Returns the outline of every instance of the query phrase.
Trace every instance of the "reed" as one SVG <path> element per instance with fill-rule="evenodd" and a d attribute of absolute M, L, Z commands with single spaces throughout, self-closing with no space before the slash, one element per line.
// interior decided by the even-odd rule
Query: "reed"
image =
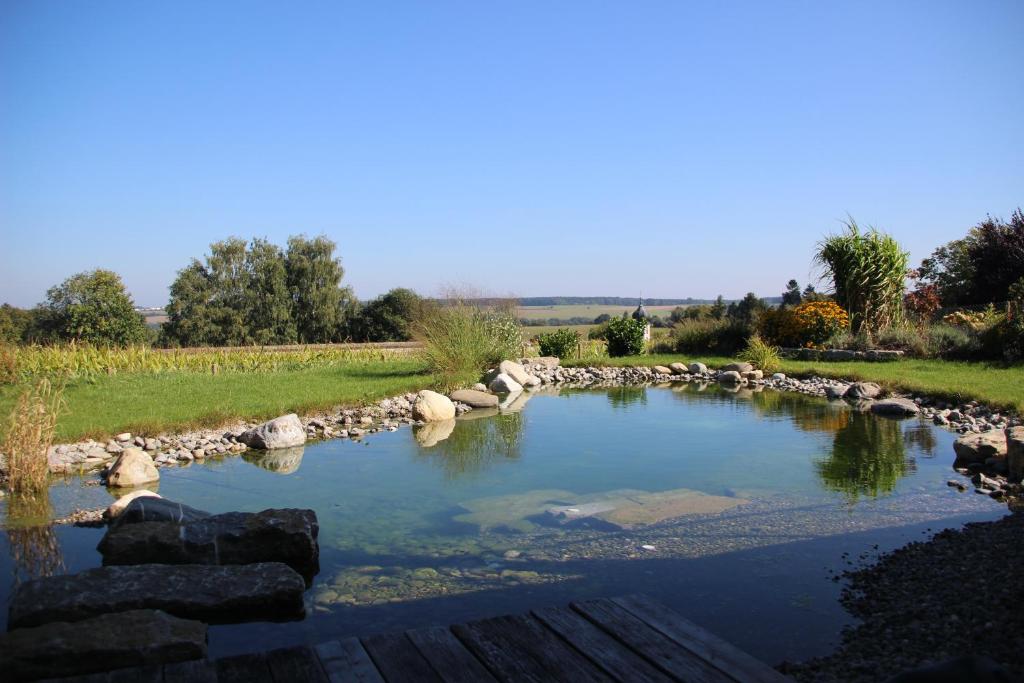
<path fill-rule="evenodd" d="M 58 419 L 63 407 L 63 391 L 61 387 L 53 387 L 48 379 L 42 379 L 22 391 L 9 417 L 2 448 L 6 459 L 7 488 L 12 494 L 26 499 L 38 496 L 46 496 L 49 479 L 48 451 L 53 442 Z"/>

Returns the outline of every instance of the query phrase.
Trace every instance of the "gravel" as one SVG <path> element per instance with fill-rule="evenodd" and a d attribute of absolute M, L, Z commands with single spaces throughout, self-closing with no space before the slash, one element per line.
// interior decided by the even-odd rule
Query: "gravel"
<path fill-rule="evenodd" d="M 966 524 L 964 528 L 941 531 L 928 541 L 914 542 L 881 557 L 873 566 L 848 572 L 841 602 L 862 623 L 844 631 L 841 646 L 831 655 L 797 664 L 782 664 L 779 668 L 799 681 L 882 681 L 902 671 L 941 662 L 965 655 L 984 655 L 1007 668 L 1018 678 L 1024 675 L 1024 589 L 1020 568 L 1024 567 L 1024 512 L 1015 512 L 997 521 Z"/>

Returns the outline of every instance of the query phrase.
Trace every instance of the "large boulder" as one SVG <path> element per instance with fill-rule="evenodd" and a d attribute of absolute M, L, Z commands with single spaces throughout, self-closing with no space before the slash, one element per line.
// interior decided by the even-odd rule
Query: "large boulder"
<path fill-rule="evenodd" d="M 871 399 L 877 398 L 881 393 L 881 388 L 877 383 L 869 382 L 853 382 L 846 390 L 843 396 L 848 399 L 854 400 Z"/>
<path fill-rule="evenodd" d="M 512 377 L 504 373 L 499 373 L 489 382 L 488 387 L 490 391 L 500 394 L 514 394 L 522 391 L 523 387 L 520 383 L 516 382 Z"/>
<path fill-rule="evenodd" d="M 149 522 L 168 522 L 183 523 L 211 517 L 210 513 L 157 496 L 142 496 L 129 501 L 120 514 L 116 516 L 115 525 Z"/>
<path fill-rule="evenodd" d="M 452 393 L 450 397 L 452 401 L 460 402 L 475 408 L 497 407 L 499 401 L 498 397 L 490 393 L 468 389 L 460 389 Z"/>
<path fill-rule="evenodd" d="M 731 370 L 726 370 L 719 373 L 718 378 L 719 382 L 723 384 L 737 384 L 743 381 L 743 379 L 739 371 Z"/>
<path fill-rule="evenodd" d="M 110 566 L 87 570 L 76 574 L 52 576 L 24 582 L 15 589 L 9 608 L 9 628 L 33 627 L 52 622 L 75 622 L 105 614 L 142 609 L 158 609 L 180 618 L 197 619 L 210 623 L 229 623 L 240 621 L 292 619 L 302 615 L 305 583 L 298 573 L 283 563 L 268 562 L 237 566 L 144 564 L 136 566 Z"/>
<path fill-rule="evenodd" d="M 106 519 L 111 520 L 118 518 L 124 511 L 131 502 L 137 498 L 145 497 L 160 498 L 159 494 L 145 489 L 140 489 L 122 496 L 108 506 L 103 515 Z"/>
<path fill-rule="evenodd" d="M 107 485 L 113 487 L 133 487 L 160 480 L 160 475 L 150 456 L 142 449 L 131 447 L 123 450 L 119 455 L 106 473 Z"/>
<path fill-rule="evenodd" d="M 297 415 L 293 413 L 276 418 L 244 432 L 237 439 L 250 448 L 267 450 L 300 446 L 306 442 L 306 431 Z"/>
<path fill-rule="evenodd" d="M 449 420 L 455 418 L 456 412 L 454 403 L 446 396 L 430 390 L 423 390 L 418 393 L 412 409 L 414 419 L 426 422 Z"/>
<path fill-rule="evenodd" d="M 890 398 L 871 403 L 871 412 L 881 415 L 893 417 L 906 417 L 917 415 L 920 411 L 919 406 L 911 400 L 904 398 Z"/>
<path fill-rule="evenodd" d="M 686 374 L 688 371 L 688 367 L 684 364 L 680 362 L 673 362 L 668 366 L 672 373 L 678 375 Z"/>
<path fill-rule="evenodd" d="M 721 371 L 725 372 L 734 371 L 741 374 L 751 371 L 754 369 L 752 364 L 745 362 L 733 362 L 720 368 Z"/>
<path fill-rule="evenodd" d="M 708 374 L 708 369 L 706 365 L 702 363 L 696 362 L 692 362 L 687 367 L 689 373 L 694 374 Z"/>
<path fill-rule="evenodd" d="M 1021 482 L 1024 477 L 1024 426 L 1017 426 L 1006 429 L 1005 434 L 1007 447 L 1006 451 L 1007 455 L 1008 475 L 1011 482 Z"/>
<path fill-rule="evenodd" d="M 16 629 L 0 635 L 0 659 L 3 663 L 5 680 L 20 681 L 80 675 L 135 666 L 155 665 L 206 658 L 207 625 L 199 621 L 178 618 L 161 611 L 145 609 L 106 614 L 76 622 L 58 621 L 35 627 Z"/>
<path fill-rule="evenodd" d="M 844 384 L 830 384 L 825 387 L 825 395 L 830 400 L 837 400 L 843 398 L 848 390 L 848 385 Z"/>
<path fill-rule="evenodd" d="M 997 430 L 992 430 L 987 432 L 966 434 L 956 439 L 953 445 L 956 456 L 957 462 L 961 464 L 978 463 L 983 463 L 989 458 L 1005 458 L 1007 454 L 1007 438 L 1004 432 Z"/>
<path fill-rule="evenodd" d="M 301 509 L 269 509 L 258 513 L 232 512 L 180 523 L 160 521 L 119 524 L 109 529 L 98 545 L 105 565 L 157 563 L 164 564 L 214 564 L 227 565 L 260 562 L 284 562 L 310 578 L 318 569 L 318 522 L 314 511 Z"/>
<path fill-rule="evenodd" d="M 523 386 L 528 386 L 533 384 L 533 376 L 529 374 L 523 366 L 513 361 L 505 360 L 500 363 L 497 369 L 499 374 L 503 373 L 511 377 L 514 381 Z"/>
<path fill-rule="evenodd" d="M 655 374 L 668 375 L 673 374 L 672 370 L 668 367 L 660 365 L 656 365 L 651 368 Z"/>

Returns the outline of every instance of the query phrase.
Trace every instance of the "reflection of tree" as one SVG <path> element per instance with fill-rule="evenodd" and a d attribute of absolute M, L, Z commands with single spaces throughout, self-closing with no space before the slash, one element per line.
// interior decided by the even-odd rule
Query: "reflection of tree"
<path fill-rule="evenodd" d="M 851 413 L 847 424 L 836 432 L 829 457 L 816 463 L 816 468 L 825 486 L 832 490 L 845 493 L 851 501 L 856 501 L 862 495 L 873 497 L 891 492 L 900 478 L 913 470 L 913 463 L 906 456 L 902 430 L 900 422 L 867 414 Z"/>
<path fill-rule="evenodd" d="M 504 459 L 519 459 L 523 425 L 523 414 L 516 411 L 479 419 L 458 419 L 449 437 L 427 448 L 420 447 L 420 454 L 442 467 L 448 478 L 454 479 L 464 475 L 479 473 L 491 464 Z"/>
<path fill-rule="evenodd" d="M 646 388 L 641 386 L 617 386 L 609 389 L 607 393 L 610 403 L 613 408 L 623 408 L 633 404 L 638 404 L 645 405 L 647 402 L 647 397 Z"/>
<path fill-rule="evenodd" d="M 50 522 L 51 514 L 50 502 L 47 493 L 36 496 L 23 496 L 12 493 L 7 500 L 7 532 L 14 569 L 14 582 L 55 575 L 64 572 L 64 562 L 59 542 Z"/>

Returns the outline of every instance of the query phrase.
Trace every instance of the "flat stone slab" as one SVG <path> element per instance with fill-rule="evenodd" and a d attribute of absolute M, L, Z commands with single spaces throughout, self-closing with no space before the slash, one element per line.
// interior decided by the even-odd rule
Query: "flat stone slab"
<path fill-rule="evenodd" d="M 499 404 L 499 399 L 497 395 L 470 389 L 461 389 L 453 392 L 450 396 L 451 400 L 463 403 L 475 408 L 480 408 L 497 407 Z"/>
<path fill-rule="evenodd" d="M 917 415 L 920 411 L 919 406 L 911 400 L 903 398 L 891 398 L 877 401 L 871 405 L 871 411 L 876 414 L 894 417 L 906 417 Z"/>
<path fill-rule="evenodd" d="M 242 566 L 180 565 L 155 564 L 103 567 L 69 575 L 48 577 L 26 582 L 15 590 L 9 609 L 9 628 L 33 627 L 54 622 L 75 622 L 106 614 L 131 610 L 162 610 L 177 617 L 219 623 L 259 620 L 286 620 L 300 617 L 303 613 L 304 579 L 296 572 L 283 563 L 257 563 Z"/>
<path fill-rule="evenodd" d="M 106 565 L 119 565 L 155 563 L 170 564 L 236 565 L 257 562 L 283 562 L 310 578 L 318 569 L 318 522 L 314 511 L 305 509 L 270 509 L 257 513 L 231 512 L 183 522 L 153 521 L 119 524 L 109 530 L 98 546 Z"/>
<path fill-rule="evenodd" d="M 115 614 L 108 614 L 73 623 L 57 622 L 35 627 L 17 629 L 0 635 L 0 660 L 3 664 L 4 681 L 17 681 L 78 675 L 129 667 L 179 662 L 204 658 L 207 653 L 207 626 L 203 622 L 178 618 L 157 610 L 134 610 Z"/>

